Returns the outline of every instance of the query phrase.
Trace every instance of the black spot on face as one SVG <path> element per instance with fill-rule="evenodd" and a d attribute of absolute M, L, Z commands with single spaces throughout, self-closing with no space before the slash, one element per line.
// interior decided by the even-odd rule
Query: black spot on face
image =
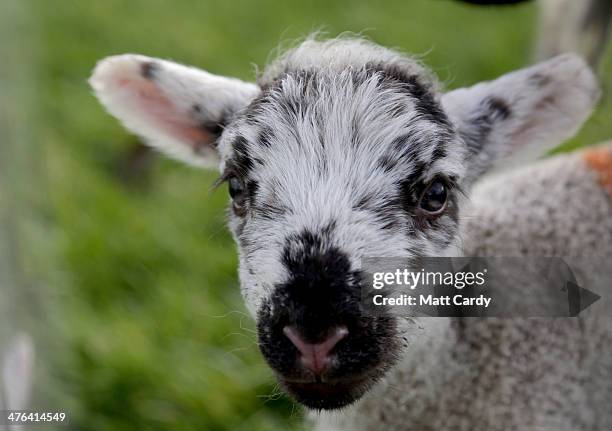
<path fill-rule="evenodd" d="M 412 94 L 417 99 L 416 107 L 418 112 L 425 118 L 445 127 L 450 127 L 450 123 L 446 115 L 440 106 L 435 100 L 432 93 L 424 86 L 420 82 L 416 76 L 412 76 L 408 81 Z"/>
<path fill-rule="evenodd" d="M 266 126 L 266 127 L 262 128 L 258 136 L 257 142 L 258 142 L 260 146 L 268 148 L 271 146 L 271 141 L 273 140 L 274 136 L 274 135 L 271 128 Z"/>
<path fill-rule="evenodd" d="M 367 64 L 366 69 L 369 74 L 377 73 L 382 75 L 381 85 L 396 87 L 410 95 L 415 101 L 417 112 L 424 118 L 437 124 L 442 126 L 446 129 L 450 129 L 451 125 L 445 113 L 441 107 L 436 101 L 432 91 L 427 85 L 422 82 L 421 78 L 415 75 L 407 73 L 401 66 L 394 64 L 386 64 Z"/>
<path fill-rule="evenodd" d="M 140 68 L 140 72 L 142 77 L 148 80 L 154 80 L 155 78 L 156 73 L 159 71 L 160 67 L 157 63 L 150 61 L 146 62 L 141 63 Z"/>
<path fill-rule="evenodd" d="M 243 136 L 239 136 L 234 139 L 233 146 L 234 151 L 233 158 L 233 164 L 234 168 L 242 177 L 246 177 L 253 167 L 254 164 L 252 159 L 249 154 L 248 145 L 248 141 Z"/>
<path fill-rule="evenodd" d="M 386 151 L 378 160 L 377 166 L 387 173 L 396 168 L 402 163 L 413 163 L 419 160 L 418 159 L 417 155 L 421 148 L 421 144 L 428 144 L 426 143 L 419 143 L 414 141 L 412 134 L 405 134 L 399 136 L 392 141 Z"/>
<path fill-rule="evenodd" d="M 358 211 L 365 211 L 369 213 L 374 217 L 374 221 L 379 228 L 383 230 L 388 230 L 401 227 L 403 218 L 402 213 L 402 207 L 399 198 L 390 196 L 382 199 L 378 195 L 370 194 L 366 194 L 359 199 L 353 206 L 353 210 Z"/>
<path fill-rule="evenodd" d="M 398 164 L 398 162 L 397 158 L 389 154 L 383 154 L 378 160 L 377 165 L 383 172 L 388 173 L 389 173 L 395 169 Z"/>
<path fill-rule="evenodd" d="M 386 316 L 364 316 L 360 306 L 362 274 L 352 269 L 348 256 L 330 243 L 334 227 L 333 223 L 317 233 L 306 230 L 287 238 L 281 261 L 289 276 L 285 283 L 278 285 L 268 301 L 263 304 L 258 314 L 258 332 L 260 348 L 266 360 L 277 373 L 281 384 L 294 399 L 311 408 L 330 409 L 345 406 L 361 396 L 394 362 L 398 346 L 394 319 Z M 348 334 L 334 349 L 336 360 L 326 372 L 323 380 L 316 379 L 300 366 L 298 351 L 282 332 L 285 325 L 291 325 L 309 342 L 320 342 L 332 328 L 342 325 L 348 329 Z"/>
<path fill-rule="evenodd" d="M 403 208 L 406 213 L 412 216 L 416 216 L 415 209 L 424 186 L 422 179 L 429 166 L 426 162 L 418 162 L 415 166 L 410 175 L 407 176 L 399 185 L 399 190 L 401 198 L 401 203 Z"/>
<path fill-rule="evenodd" d="M 283 216 L 288 213 L 292 212 L 286 207 L 273 202 L 254 202 L 253 210 L 257 217 L 260 217 L 265 220 L 277 221 Z"/>
<path fill-rule="evenodd" d="M 414 155 L 417 150 L 416 146 L 409 144 L 412 140 L 412 134 L 404 134 L 397 137 L 391 142 L 390 146 L 390 150 L 394 153 L 398 153 L 402 152 L 405 158 L 410 159 L 414 159 Z"/>
<path fill-rule="evenodd" d="M 447 156 L 447 152 L 446 145 L 443 143 L 438 143 L 435 148 L 432 155 L 432 162 L 434 162 Z"/>
<path fill-rule="evenodd" d="M 257 194 L 259 187 L 259 185 L 257 181 L 253 180 L 249 180 L 247 183 L 247 190 L 249 202 L 249 204 L 252 208 L 255 205 Z"/>

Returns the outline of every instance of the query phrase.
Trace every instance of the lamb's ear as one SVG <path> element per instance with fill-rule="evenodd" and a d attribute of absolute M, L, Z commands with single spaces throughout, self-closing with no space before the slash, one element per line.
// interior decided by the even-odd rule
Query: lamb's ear
<path fill-rule="evenodd" d="M 584 61 L 575 54 L 565 54 L 530 67 L 507 74 L 493 81 L 481 83 L 468 88 L 457 89 L 442 96 L 442 103 L 448 115 L 469 148 L 470 181 L 474 179 L 488 169 L 500 159 L 505 159 L 510 164 L 519 164 L 536 157 L 574 135 L 591 112 L 599 96 L 599 89 L 596 78 Z"/>
<path fill-rule="evenodd" d="M 213 75 L 205 71 L 163 60 L 137 55 L 127 54 L 105 58 L 98 63 L 89 81 L 96 95 L 109 112 L 118 119 L 131 131 L 145 138 L 149 144 L 175 158 L 193 165 L 213 168 L 218 160 L 214 144 L 226 121 L 233 113 L 247 105 L 260 91 L 258 86 L 235 79 Z"/>

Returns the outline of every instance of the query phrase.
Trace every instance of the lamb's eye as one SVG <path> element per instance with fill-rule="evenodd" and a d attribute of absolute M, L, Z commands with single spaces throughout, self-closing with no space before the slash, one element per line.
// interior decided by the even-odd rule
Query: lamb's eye
<path fill-rule="evenodd" d="M 419 201 L 419 208 L 429 215 L 438 215 L 445 209 L 448 195 L 446 185 L 442 180 L 436 179 L 429 184 L 425 189 Z"/>
<path fill-rule="evenodd" d="M 229 193 L 232 199 L 232 205 L 234 210 L 237 215 L 242 216 L 246 211 L 245 207 L 246 201 L 246 189 L 243 182 L 236 177 L 231 177 L 228 181 L 228 185 Z"/>
<path fill-rule="evenodd" d="M 237 178 L 235 177 L 231 177 L 228 181 L 229 189 L 229 193 L 232 199 L 235 199 L 244 193 L 244 186 L 242 182 Z"/>

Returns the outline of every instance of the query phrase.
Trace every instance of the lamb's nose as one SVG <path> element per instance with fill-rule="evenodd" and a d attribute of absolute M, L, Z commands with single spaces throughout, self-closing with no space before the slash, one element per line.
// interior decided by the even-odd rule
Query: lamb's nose
<path fill-rule="evenodd" d="M 295 328 L 291 326 L 285 326 L 282 331 L 298 350 L 301 355 L 300 360 L 303 366 L 317 375 L 321 375 L 332 360 L 331 352 L 338 342 L 348 335 L 348 330 L 345 326 L 340 326 L 333 329 L 323 341 L 316 343 L 312 343 L 306 342 Z"/>

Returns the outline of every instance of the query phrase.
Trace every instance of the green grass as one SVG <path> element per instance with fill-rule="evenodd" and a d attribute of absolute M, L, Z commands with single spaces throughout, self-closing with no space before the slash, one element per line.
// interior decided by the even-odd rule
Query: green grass
<path fill-rule="evenodd" d="M 252 322 L 246 317 L 237 285 L 235 248 L 224 226 L 225 190 L 209 191 L 216 174 L 200 171 L 155 157 L 147 169 L 127 179 L 121 167 L 137 142 L 103 111 L 91 94 L 85 81 L 98 58 L 133 51 L 201 66 L 212 72 L 252 79 L 255 65 L 263 66 L 277 44 L 322 29 L 333 35 L 346 31 L 361 32 L 377 42 L 421 55 L 450 88 L 485 80 L 529 63 L 537 11 L 534 5 L 497 9 L 474 8 L 442 0 L 386 1 L 384 8 L 370 1 L 176 1 L 147 0 L 117 1 L 16 1 L 10 2 L 17 10 L 12 36 L 19 47 L 12 50 L 12 65 L 22 67 L 23 100 L 18 109 L 29 109 L 19 125 L 28 129 L 22 136 L 21 162 L 11 168 L 21 181 L 23 216 L 14 221 L 22 247 L 19 254 L 30 296 L 36 297 L 29 310 L 39 345 L 39 404 L 70 411 L 74 430 L 249 430 L 294 429 L 300 427 L 302 413 L 275 389 L 272 375 L 258 354 Z M 564 146 L 569 149 L 612 137 L 612 105 L 607 97 L 581 134 Z M 603 69 L 605 89 L 612 87 L 612 55 L 608 54 Z M 19 166 L 29 166 L 30 172 L 17 172 Z"/>

